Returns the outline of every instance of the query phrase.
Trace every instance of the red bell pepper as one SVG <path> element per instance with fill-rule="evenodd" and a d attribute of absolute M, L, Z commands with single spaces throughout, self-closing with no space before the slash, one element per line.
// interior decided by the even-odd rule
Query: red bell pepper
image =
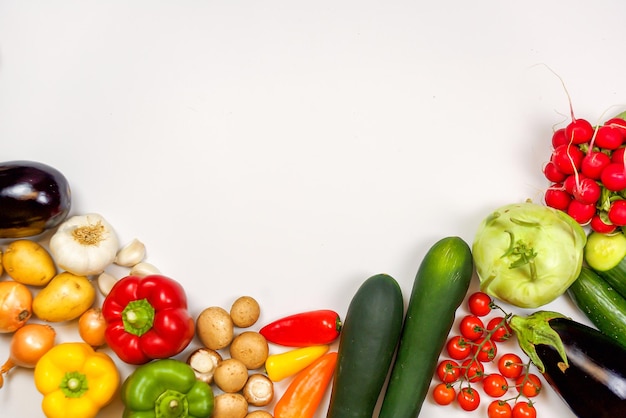
<path fill-rule="evenodd" d="M 304 347 L 314 345 L 320 345 L 329 344 L 335 340 L 340 334 L 342 323 L 340 317 L 334 310 L 317 310 L 299 313 L 281 318 L 262 327 L 259 332 L 270 342 L 275 344 L 293 347 Z"/>
<path fill-rule="evenodd" d="M 187 299 L 183 288 L 177 281 L 161 275 L 150 275 L 145 277 L 127 276 L 117 281 L 104 301 L 102 307 L 102 313 L 107 323 L 105 338 L 108 345 L 118 356 L 124 362 L 137 365 L 144 364 L 154 359 L 168 358 L 180 353 L 188 346 L 195 334 L 195 323 L 187 308 Z"/>

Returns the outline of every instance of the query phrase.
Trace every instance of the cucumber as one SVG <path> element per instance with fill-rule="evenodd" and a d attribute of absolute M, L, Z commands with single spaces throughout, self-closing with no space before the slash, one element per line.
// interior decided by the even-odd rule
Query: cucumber
<path fill-rule="evenodd" d="M 610 284 L 588 267 L 583 266 L 580 274 L 576 280 L 569 288 L 567 292 L 576 305 L 601 332 L 615 340 L 621 345 L 626 348 L 626 299 L 616 292 Z"/>
<path fill-rule="evenodd" d="M 592 232 L 589 236 L 584 252 L 585 260 L 588 266 L 609 283 L 622 297 L 626 298 L 626 236 L 622 233 L 609 235 Z"/>
<path fill-rule="evenodd" d="M 415 277 L 397 353 L 381 408 L 379 418 L 413 418 L 417 417 L 428 392 L 431 380 L 439 357 L 454 321 L 456 311 L 467 293 L 474 269 L 471 251 L 467 243 L 458 237 L 446 237 L 435 243 L 427 253 L 422 262 Z"/>
<path fill-rule="evenodd" d="M 338 359 L 332 386 L 327 418 L 371 418 L 382 388 L 386 379 L 399 338 L 402 327 L 404 305 L 401 290 L 395 279 L 385 274 L 379 274 L 365 280 L 354 295 L 344 318 L 338 346 Z"/>

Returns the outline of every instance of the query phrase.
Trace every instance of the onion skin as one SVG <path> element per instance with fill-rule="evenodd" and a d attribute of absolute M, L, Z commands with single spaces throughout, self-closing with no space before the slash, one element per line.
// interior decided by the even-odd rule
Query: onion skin
<path fill-rule="evenodd" d="M 32 304 L 33 298 L 31 292 L 28 287 L 15 281 L 8 280 L 0 282 L 0 333 L 10 333 L 15 331 L 25 325 L 32 315 Z"/>
<path fill-rule="evenodd" d="M 60 171 L 43 163 L 22 160 L 0 163 L 0 215 L 0 238 L 20 238 L 38 235 L 49 229 L 56 227 L 67 217 L 71 207 L 71 191 L 68 181 Z"/>

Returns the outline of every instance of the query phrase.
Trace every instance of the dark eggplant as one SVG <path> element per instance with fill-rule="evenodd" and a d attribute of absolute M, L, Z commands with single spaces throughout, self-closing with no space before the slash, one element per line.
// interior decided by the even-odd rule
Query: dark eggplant
<path fill-rule="evenodd" d="M 550 385 L 579 418 L 597 418 L 626 416 L 626 349 L 609 337 L 595 329 L 562 316 L 547 318 L 547 328 L 532 326 L 528 328 L 534 335 L 534 342 L 527 346 L 526 336 L 518 334 L 518 341 Z"/>
<path fill-rule="evenodd" d="M 68 181 L 60 171 L 43 163 L 31 161 L 12 161 L 0 163 L 0 238 L 19 238 L 37 235 L 60 224 L 68 215 L 71 205 L 71 191 Z"/>

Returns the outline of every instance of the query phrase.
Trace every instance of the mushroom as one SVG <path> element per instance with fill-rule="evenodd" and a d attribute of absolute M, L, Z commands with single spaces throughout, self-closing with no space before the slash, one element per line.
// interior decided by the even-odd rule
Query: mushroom
<path fill-rule="evenodd" d="M 224 393 L 215 397 L 214 402 L 214 411 L 210 418 L 245 418 L 248 413 L 248 405 L 243 395 L 239 393 Z"/>
<path fill-rule="evenodd" d="M 248 370 L 244 363 L 236 359 L 229 358 L 222 361 L 215 370 L 214 375 L 214 382 L 223 392 L 232 393 L 240 391 L 246 383 L 248 379 Z"/>
<path fill-rule="evenodd" d="M 255 406 L 266 406 L 274 399 L 274 388 L 273 383 L 266 375 L 259 373 L 250 375 L 243 389 L 243 394 L 248 404 Z"/>
<path fill-rule="evenodd" d="M 189 364 L 194 371 L 197 379 L 198 380 L 211 384 L 213 381 L 215 371 L 218 366 L 223 360 L 222 356 L 217 351 L 204 347 L 202 347 L 192 352 L 187 359 L 187 364 Z"/>

